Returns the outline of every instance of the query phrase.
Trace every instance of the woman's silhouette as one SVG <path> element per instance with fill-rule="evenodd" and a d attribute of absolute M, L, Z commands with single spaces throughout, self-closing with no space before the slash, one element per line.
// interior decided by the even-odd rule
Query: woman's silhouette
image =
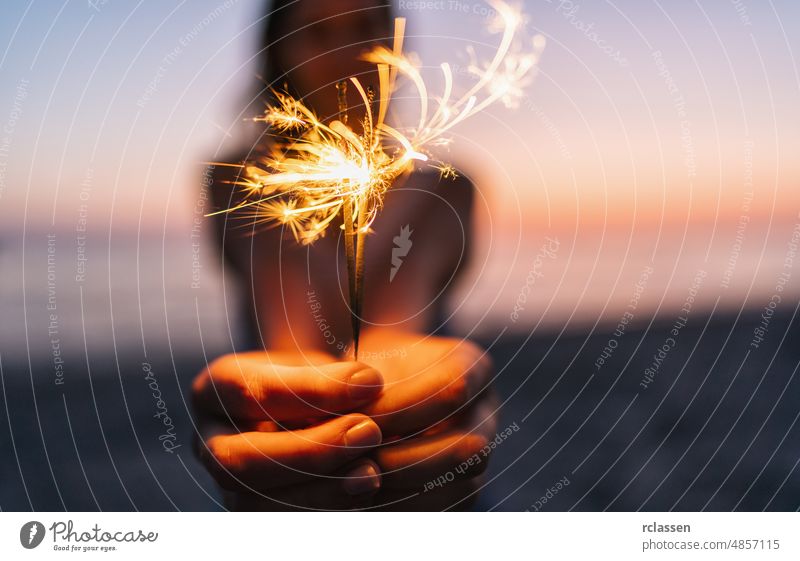
<path fill-rule="evenodd" d="M 197 443 L 198 454 L 225 489 L 231 508 L 377 508 L 435 509 L 466 506 L 475 495 L 487 459 L 480 454 L 495 429 L 492 403 L 487 387 L 492 367 L 486 353 L 469 341 L 443 337 L 442 313 L 445 294 L 468 256 L 473 185 L 463 178 L 444 180 L 431 171 L 416 171 L 391 188 L 366 244 L 365 292 L 361 362 L 347 362 L 345 352 L 350 336 L 346 273 L 338 227 L 310 246 L 299 246 L 278 228 L 268 229 L 225 213 L 214 218 L 227 261 L 236 269 L 246 300 L 256 351 L 220 357 L 198 376 L 194 385 L 197 416 L 204 430 Z M 273 88 L 288 89 L 326 121 L 337 114 L 336 82 L 357 75 L 364 83 L 375 83 L 374 69 L 359 56 L 377 42 L 388 42 L 392 35 L 392 14 L 387 4 L 362 0 L 277 0 L 269 11 L 262 49 L 262 81 L 254 96 L 256 112 L 269 103 Z M 230 208 L 241 196 L 231 185 L 240 170 L 234 167 L 216 168 L 211 197 L 217 208 Z M 266 128 L 259 139 L 228 159 L 239 163 L 270 146 L 270 131 Z M 455 478 L 453 470 L 472 457 L 481 457 Z M 351 98 L 352 122 L 358 118 L 358 98 Z"/>

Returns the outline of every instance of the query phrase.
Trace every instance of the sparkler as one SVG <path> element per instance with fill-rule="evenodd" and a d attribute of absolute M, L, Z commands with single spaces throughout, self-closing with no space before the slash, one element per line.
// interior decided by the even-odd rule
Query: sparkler
<path fill-rule="evenodd" d="M 354 77 L 337 84 L 339 114 L 337 119 L 325 124 L 302 101 L 282 92 L 274 92 L 275 100 L 257 120 L 267 123 L 279 135 L 270 154 L 257 156 L 254 161 L 245 164 L 242 178 L 235 183 L 245 190 L 244 202 L 219 213 L 248 208 L 255 220 L 283 224 L 301 244 L 308 244 L 323 236 L 341 215 L 347 264 L 354 353 L 357 359 L 363 295 L 364 247 L 367 233 L 383 203 L 384 195 L 396 179 L 412 170 L 416 162 L 425 162 L 439 170 L 442 177 L 452 177 L 456 174 L 452 166 L 434 159 L 429 150 L 449 143 L 448 132 L 455 126 L 498 101 L 509 107 L 515 106 L 524 93 L 523 88 L 533 79 L 545 39 L 538 35 L 527 41 L 518 37 L 523 20 L 521 13 L 502 0 L 488 0 L 496 15 L 489 29 L 502 34 L 495 55 L 488 63 L 481 65 L 472 51 L 467 71 L 476 81 L 462 96 L 454 97 L 453 69 L 446 62 L 440 65 L 444 86 L 441 96 L 431 97 L 419 69 L 403 52 L 405 18 L 396 18 L 392 49 L 380 45 L 367 53 L 364 59 L 376 65 L 379 82 L 377 93 Z M 408 79 L 415 89 L 419 99 L 418 120 L 414 127 L 396 128 L 386 123 L 386 116 L 398 76 Z M 366 110 L 358 134 L 349 126 L 346 93 L 349 82 L 358 93 Z"/>

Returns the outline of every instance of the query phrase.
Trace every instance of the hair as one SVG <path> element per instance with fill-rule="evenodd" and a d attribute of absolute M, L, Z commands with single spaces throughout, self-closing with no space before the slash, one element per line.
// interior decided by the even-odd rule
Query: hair
<path fill-rule="evenodd" d="M 268 102 L 273 101 L 272 88 L 285 89 L 291 94 L 295 93 L 288 77 L 288 69 L 284 68 L 275 48 L 282 41 L 291 40 L 291 33 L 295 30 L 289 30 L 286 23 L 287 17 L 293 9 L 303 9 L 303 2 L 321 0 L 268 0 L 265 5 L 266 23 L 263 27 L 260 41 L 257 66 L 258 70 L 258 78 L 252 95 L 253 99 Z M 381 3 L 376 3 L 375 8 L 381 10 L 389 29 L 393 18 L 393 10 L 390 3 L 385 1 Z"/>
<path fill-rule="evenodd" d="M 271 89 L 279 85 L 280 81 L 287 79 L 287 73 L 277 55 L 275 46 L 282 40 L 287 32 L 286 25 L 286 16 L 293 9 L 298 9 L 301 0 L 272 0 L 267 2 L 267 8 L 266 25 L 263 26 L 260 43 L 259 60 L 259 76 L 258 89 L 256 97 L 267 99 L 271 96 Z"/>

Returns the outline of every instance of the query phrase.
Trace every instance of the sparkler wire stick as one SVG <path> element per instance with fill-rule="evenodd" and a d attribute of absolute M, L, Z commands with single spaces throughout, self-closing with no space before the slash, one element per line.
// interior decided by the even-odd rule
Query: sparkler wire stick
<path fill-rule="evenodd" d="M 358 353 L 358 345 L 360 329 L 360 318 L 359 303 L 362 298 L 358 288 L 358 278 L 357 255 L 356 244 L 361 245 L 362 240 L 357 237 L 353 227 L 352 208 L 348 203 L 343 206 L 344 236 L 344 241 L 347 265 L 349 294 L 349 306 L 352 329 L 354 349 L 354 358 L 357 359 Z"/>
<path fill-rule="evenodd" d="M 352 320 L 354 351 L 354 359 L 358 361 L 358 348 L 363 304 L 364 284 L 364 251 L 366 223 L 364 210 L 362 206 L 358 213 L 358 225 L 356 237 L 355 270 L 355 297 L 354 302 L 350 304 L 355 306 L 355 311 L 351 314 Z"/>
<path fill-rule="evenodd" d="M 349 307 L 353 339 L 354 360 L 358 360 L 358 349 L 361 321 L 361 312 L 363 300 L 363 254 L 364 238 L 362 230 L 364 226 L 363 220 L 364 212 L 359 203 L 357 210 L 358 216 L 358 225 L 354 232 L 354 223 L 352 206 L 349 202 L 345 202 L 342 208 L 344 231 L 344 241 L 348 275 Z M 348 121 L 348 109 L 346 96 L 347 90 L 347 81 L 341 81 L 336 84 L 337 91 L 339 120 L 346 125 Z M 354 80 L 355 85 L 360 89 L 360 84 Z"/>

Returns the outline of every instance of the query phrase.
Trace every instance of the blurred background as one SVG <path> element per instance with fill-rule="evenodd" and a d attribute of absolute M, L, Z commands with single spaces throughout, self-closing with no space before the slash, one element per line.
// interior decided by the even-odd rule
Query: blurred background
<path fill-rule="evenodd" d="M 499 449 L 478 507 L 497 510 L 640 509 L 797 509 L 800 490 L 797 368 L 800 361 L 796 315 L 800 290 L 800 75 L 795 55 L 800 49 L 800 4 L 791 0 L 698 2 L 526 0 L 527 27 L 548 39 L 537 79 L 515 110 L 495 106 L 457 129 L 448 159 L 477 184 L 477 239 L 472 265 L 450 298 L 451 330 L 482 341 L 495 357 L 506 425 L 517 422 L 523 429 Z M 78 0 L 62 2 L 8 2 L 0 26 L 0 367 L 2 386 L 0 509 L 220 509 L 215 488 L 191 455 L 192 424 L 187 407 L 186 384 L 205 362 L 231 349 L 242 335 L 238 298 L 202 216 L 211 209 L 202 185 L 205 165 L 253 135 L 249 94 L 266 3 L 225 0 L 115 2 Z M 407 17 L 408 46 L 432 73 L 444 60 L 461 69 L 468 64 L 467 47 L 489 54 L 498 38 L 485 30 L 492 10 L 481 1 L 439 0 L 424 2 L 393 0 L 396 15 Z M 143 364 L 151 366 L 179 434 L 175 454 L 163 453 Z"/>

